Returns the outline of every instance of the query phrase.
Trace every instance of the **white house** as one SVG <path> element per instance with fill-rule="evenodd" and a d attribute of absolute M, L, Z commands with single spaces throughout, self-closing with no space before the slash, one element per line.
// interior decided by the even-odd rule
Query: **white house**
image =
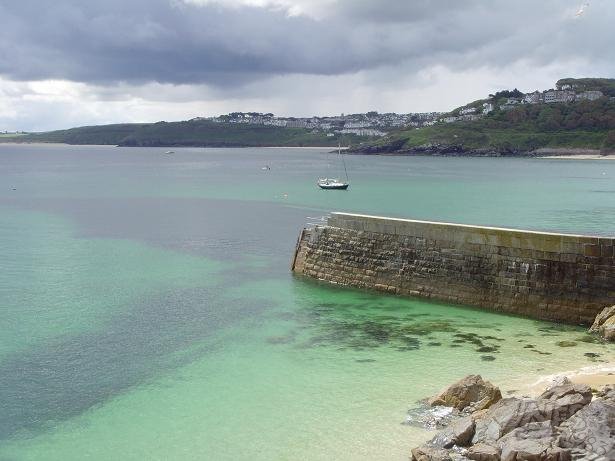
<path fill-rule="evenodd" d="M 544 101 L 544 98 L 543 93 L 537 90 L 533 92 L 525 94 L 525 95 L 523 99 L 524 102 L 530 104 L 535 104 L 540 103 Z"/>
<path fill-rule="evenodd" d="M 594 90 L 592 91 L 587 91 L 580 93 L 577 94 L 576 97 L 577 100 L 586 100 L 593 101 L 598 99 L 604 96 L 603 91 Z"/>
<path fill-rule="evenodd" d="M 468 107 L 470 108 L 465 108 L 460 110 L 459 114 L 462 115 L 474 114 L 476 112 L 476 108 L 474 107 Z"/>
<path fill-rule="evenodd" d="M 482 113 L 486 115 L 494 110 L 494 106 L 493 103 L 487 102 L 489 103 L 483 103 L 483 108 Z"/>

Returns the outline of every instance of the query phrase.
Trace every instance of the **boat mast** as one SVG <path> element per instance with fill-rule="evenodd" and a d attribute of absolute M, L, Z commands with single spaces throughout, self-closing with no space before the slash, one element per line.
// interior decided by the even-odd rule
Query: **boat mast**
<path fill-rule="evenodd" d="M 349 182 L 347 170 L 345 163 L 345 161 L 341 152 L 341 142 L 338 142 L 338 153 L 342 160 L 342 162 L 344 169 L 346 181 L 347 185 Z"/>

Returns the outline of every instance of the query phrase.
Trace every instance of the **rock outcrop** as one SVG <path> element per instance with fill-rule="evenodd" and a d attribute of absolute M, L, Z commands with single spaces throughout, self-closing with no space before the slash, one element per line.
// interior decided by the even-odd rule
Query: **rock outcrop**
<path fill-rule="evenodd" d="M 593 324 L 590 328 L 590 332 L 598 333 L 601 337 L 608 341 L 615 341 L 615 306 L 610 306 L 603 309 L 596 317 Z"/>
<path fill-rule="evenodd" d="M 467 416 L 456 421 L 439 433 L 430 441 L 430 445 L 443 448 L 451 448 L 456 445 L 462 447 L 470 445 L 475 431 L 475 422 L 472 416 Z"/>
<path fill-rule="evenodd" d="M 493 389 L 498 389 L 478 376 L 471 375 L 456 383 L 431 400 L 439 405 L 446 403 L 452 407 L 461 408 L 460 416 L 424 445 L 412 450 L 413 461 L 432 461 L 468 459 L 479 461 L 563 461 L 580 460 L 603 461 L 615 460 L 615 386 L 606 386 L 593 396 L 590 386 L 575 384 L 564 378 L 535 398 L 514 398 L 498 399 L 486 409 L 474 410 L 473 403 L 486 401 L 484 395 L 495 395 Z"/>
<path fill-rule="evenodd" d="M 615 402 L 601 398 L 597 398 L 561 425 L 561 434 L 559 440 L 560 446 L 571 450 L 574 455 L 582 455 L 589 452 L 595 454 L 597 459 L 602 456 L 604 460 L 615 460 Z"/>
<path fill-rule="evenodd" d="M 429 404 L 433 406 L 439 405 L 452 407 L 459 410 L 463 410 L 469 407 L 473 410 L 480 410 L 488 408 L 502 398 L 500 390 L 488 381 L 484 381 L 480 375 L 470 375 L 453 384 L 436 396 L 429 400 Z"/>

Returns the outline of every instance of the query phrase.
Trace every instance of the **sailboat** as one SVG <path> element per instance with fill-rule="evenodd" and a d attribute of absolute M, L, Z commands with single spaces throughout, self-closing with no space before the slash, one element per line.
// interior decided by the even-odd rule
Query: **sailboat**
<path fill-rule="evenodd" d="M 338 144 L 338 154 L 342 161 L 344 169 L 346 181 L 345 182 L 337 178 L 319 178 L 317 184 L 321 189 L 330 190 L 344 190 L 348 189 L 349 185 L 348 175 L 344 159 L 341 153 L 341 144 Z"/>

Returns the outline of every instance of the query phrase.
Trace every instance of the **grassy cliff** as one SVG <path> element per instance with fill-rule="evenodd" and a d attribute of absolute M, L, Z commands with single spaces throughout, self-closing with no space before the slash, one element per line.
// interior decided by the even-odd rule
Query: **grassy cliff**
<path fill-rule="evenodd" d="M 484 102 L 492 102 L 496 110 L 477 120 L 442 123 L 417 129 L 410 128 L 390 133 L 387 137 L 355 146 L 354 151 L 368 153 L 409 153 L 503 155 L 526 154 L 542 148 L 563 149 L 601 149 L 606 152 L 615 149 L 615 102 L 609 94 L 615 93 L 615 79 L 566 79 L 558 81 L 558 85 L 567 83 L 576 85 L 578 91 L 600 89 L 606 96 L 594 101 L 581 101 L 570 103 L 536 104 L 521 104 L 505 110 L 499 108 L 508 98 L 498 93 L 489 99 L 475 101 L 462 107 L 475 107 L 480 114 Z M 450 116 L 458 116 L 461 107 L 451 111 Z"/>

